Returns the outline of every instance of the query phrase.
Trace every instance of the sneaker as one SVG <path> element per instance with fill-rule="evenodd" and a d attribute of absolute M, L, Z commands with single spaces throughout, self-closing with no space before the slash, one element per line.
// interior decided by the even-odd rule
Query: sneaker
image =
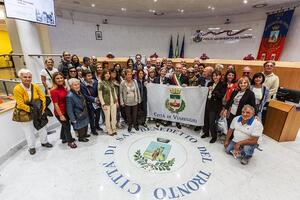
<path fill-rule="evenodd" d="M 52 148 L 54 146 L 48 142 L 44 144 L 41 144 L 41 146 L 48 148 Z"/>
<path fill-rule="evenodd" d="M 249 159 L 244 157 L 240 160 L 240 163 L 243 165 L 247 165 L 249 161 Z"/>
<path fill-rule="evenodd" d="M 27 151 L 29 151 L 30 155 L 34 155 L 36 153 L 36 149 L 35 148 L 31 148 Z"/>

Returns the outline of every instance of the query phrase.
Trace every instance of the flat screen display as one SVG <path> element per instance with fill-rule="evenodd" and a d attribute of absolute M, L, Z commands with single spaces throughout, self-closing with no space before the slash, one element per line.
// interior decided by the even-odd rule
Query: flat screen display
<path fill-rule="evenodd" d="M 24 20 L 48 25 L 55 26 L 56 24 L 54 6 L 54 0 L 4 0 L 4 2 L 6 13 L 7 18 L 11 18 Z"/>

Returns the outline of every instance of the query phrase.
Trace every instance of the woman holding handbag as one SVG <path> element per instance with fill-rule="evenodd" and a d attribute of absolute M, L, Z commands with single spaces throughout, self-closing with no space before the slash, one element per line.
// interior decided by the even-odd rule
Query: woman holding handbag
<path fill-rule="evenodd" d="M 13 116 L 13 121 L 19 122 L 25 134 L 25 136 L 29 149 L 29 153 L 32 155 L 36 153 L 35 144 L 35 132 L 37 131 L 34 126 L 33 121 L 34 116 L 32 116 L 32 108 L 31 106 L 34 101 L 41 101 L 41 112 L 44 113 L 46 106 L 46 100 L 45 96 L 40 87 L 36 84 L 32 83 L 32 74 L 30 70 L 26 69 L 22 69 L 17 73 L 21 80 L 20 84 L 16 85 L 13 91 L 14 97 L 16 101 L 16 105 Z M 52 146 L 47 139 L 47 132 L 44 126 L 43 128 L 39 129 L 38 133 L 40 136 L 41 145 L 44 147 L 51 148 Z"/>

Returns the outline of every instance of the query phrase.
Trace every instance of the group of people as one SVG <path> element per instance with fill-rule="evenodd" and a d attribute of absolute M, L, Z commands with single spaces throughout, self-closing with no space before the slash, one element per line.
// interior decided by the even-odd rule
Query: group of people
<path fill-rule="evenodd" d="M 45 67 L 41 72 L 41 79 L 45 89 L 44 93 L 36 84 L 31 83 L 31 72 L 25 69 L 18 71 L 22 82 L 14 89 L 14 95 L 17 101 L 17 107 L 30 113 L 30 98 L 39 99 L 42 103 L 41 112 L 43 113 L 46 107 L 46 97 L 50 98 L 54 106 L 54 115 L 61 124 L 61 130 L 60 137 L 63 143 L 67 143 L 70 148 L 76 148 L 75 140 L 72 136 L 71 131 L 72 126 L 80 142 L 89 142 L 88 124 L 92 135 L 98 135 L 98 131 L 104 131 L 100 126 L 100 118 L 104 123 L 108 135 L 113 136 L 117 134 L 117 128 L 121 127 L 121 118 L 126 124 L 130 133 L 133 128 L 138 131 L 140 126 L 147 127 L 147 83 L 176 85 L 182 87 L 198 86 L 203 87 L 208 87 L 208 93 L 205 111 L 204 127 L 194 127 L 195 131 L 203 130 L 202 139 L 211 136 L 210 144 L 217 141 L 216 120 L 221 117 L 226 118 L 229 129 L 224 144 L 226 152 L 241 156 L 241 163 L 246 164 L 251 157 L 262 133 L 266 110 L 269 100 L 275 95 L 279 85 L 279 78 L 273 72 L 276 63 L 269 61 L 265 63 L 263 72 L 252 75 L 250 67 L 245 67 L 242 74 L 237 74 L 234 66 L 230 65 L 225 69 L 220 63 L 215 66 L 206 66 L 196 57 L 191 67 L 183 61 L 174 65 L 171 59 L 160 59 L 156 57 L 150 57 L 143 64 L 141 54 L 135 55 L 135 61 L 129 58 L 125 67 L 116 62 L 112 67 L 108 62 L 99 63 L 96 57 L 83 57 L 83 62 L 79 63 L 79 57 L 68 52 L 63 52 L 63 58 L 57 69 L 54 65 L 54 60 L 50 58 L 45 59 Z M 30 155 L 35 153 L 33 137 L 34 128 L 28 126 L 26 132 Z M 48 147 L 53 146 L 47 142 L 45 131 L 42 127 L 42 145 Z M 171 122 L 154 119 L 156 126 L 172 124 Z M 181 129 L 181 123 L 176 123 L 177 128 Z M 31 88 L 35 89 L 31 98 Z"/>

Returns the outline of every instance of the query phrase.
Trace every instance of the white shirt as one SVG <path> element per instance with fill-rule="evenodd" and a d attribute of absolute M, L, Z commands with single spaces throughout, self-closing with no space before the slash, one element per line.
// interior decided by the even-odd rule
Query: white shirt
<path fill-rule="evenodd" d="M 29 103 L 31 100 L 31 94 L 32 96 L 31 91 L 31 83 L 29 88 L 28 88 L 23 85 L 23 83 L 21 83 L 22 87 L 24 88 L 27 93 L 29 98 Z"/>
<path fill-rule="evenodd" d="M 258 143 L 260 143 L 262 138 L 263 126 L 261 122 L 255 118 L 248 120 L 248 123 L 245 123 L 244 126 L 241 122 L 241 116 L 238 116 L 234 118 L 229 128 L 234 130 L 234 136 L 233 141 L 237 143 L 237 142 L 245 140 L 250 138 L 251 136 L 259 138 Z"/>
<path fill-rule="evenodd" d="M 231 111 L 230 109 L 231 114 L 236 115 L 236 114 L 238 107 L 240 101 L 245 92 L 246 91 L 242 92 L 240 90 L 234 98 L 233 103 L 231 107 Z"/>
<path fill-rule="evenodd" d="M 252 90 L 255 95 L 255 101 L 256 105 L 260 104 L 260 102 L 263 96 L 263 93 L 262 88 L 258 88 L 254 87 L 253 88 Z"/>
<path fill-rule="evenodd" d="M 55 72 L 59 72 L 58 71 L 56 68 L 52 68 L 52 70 L 47 69 L 49 71 L 50 75 L 48 73 L 46 70 L 46 69 L 42 69 L 41 73 L 39 74 L 42 76 L 46 77 L 46 83 L 48 87 L 48 88 L 52 88 L 53 84 L 52 83 L 52 78 L 51 78 Z"/>

